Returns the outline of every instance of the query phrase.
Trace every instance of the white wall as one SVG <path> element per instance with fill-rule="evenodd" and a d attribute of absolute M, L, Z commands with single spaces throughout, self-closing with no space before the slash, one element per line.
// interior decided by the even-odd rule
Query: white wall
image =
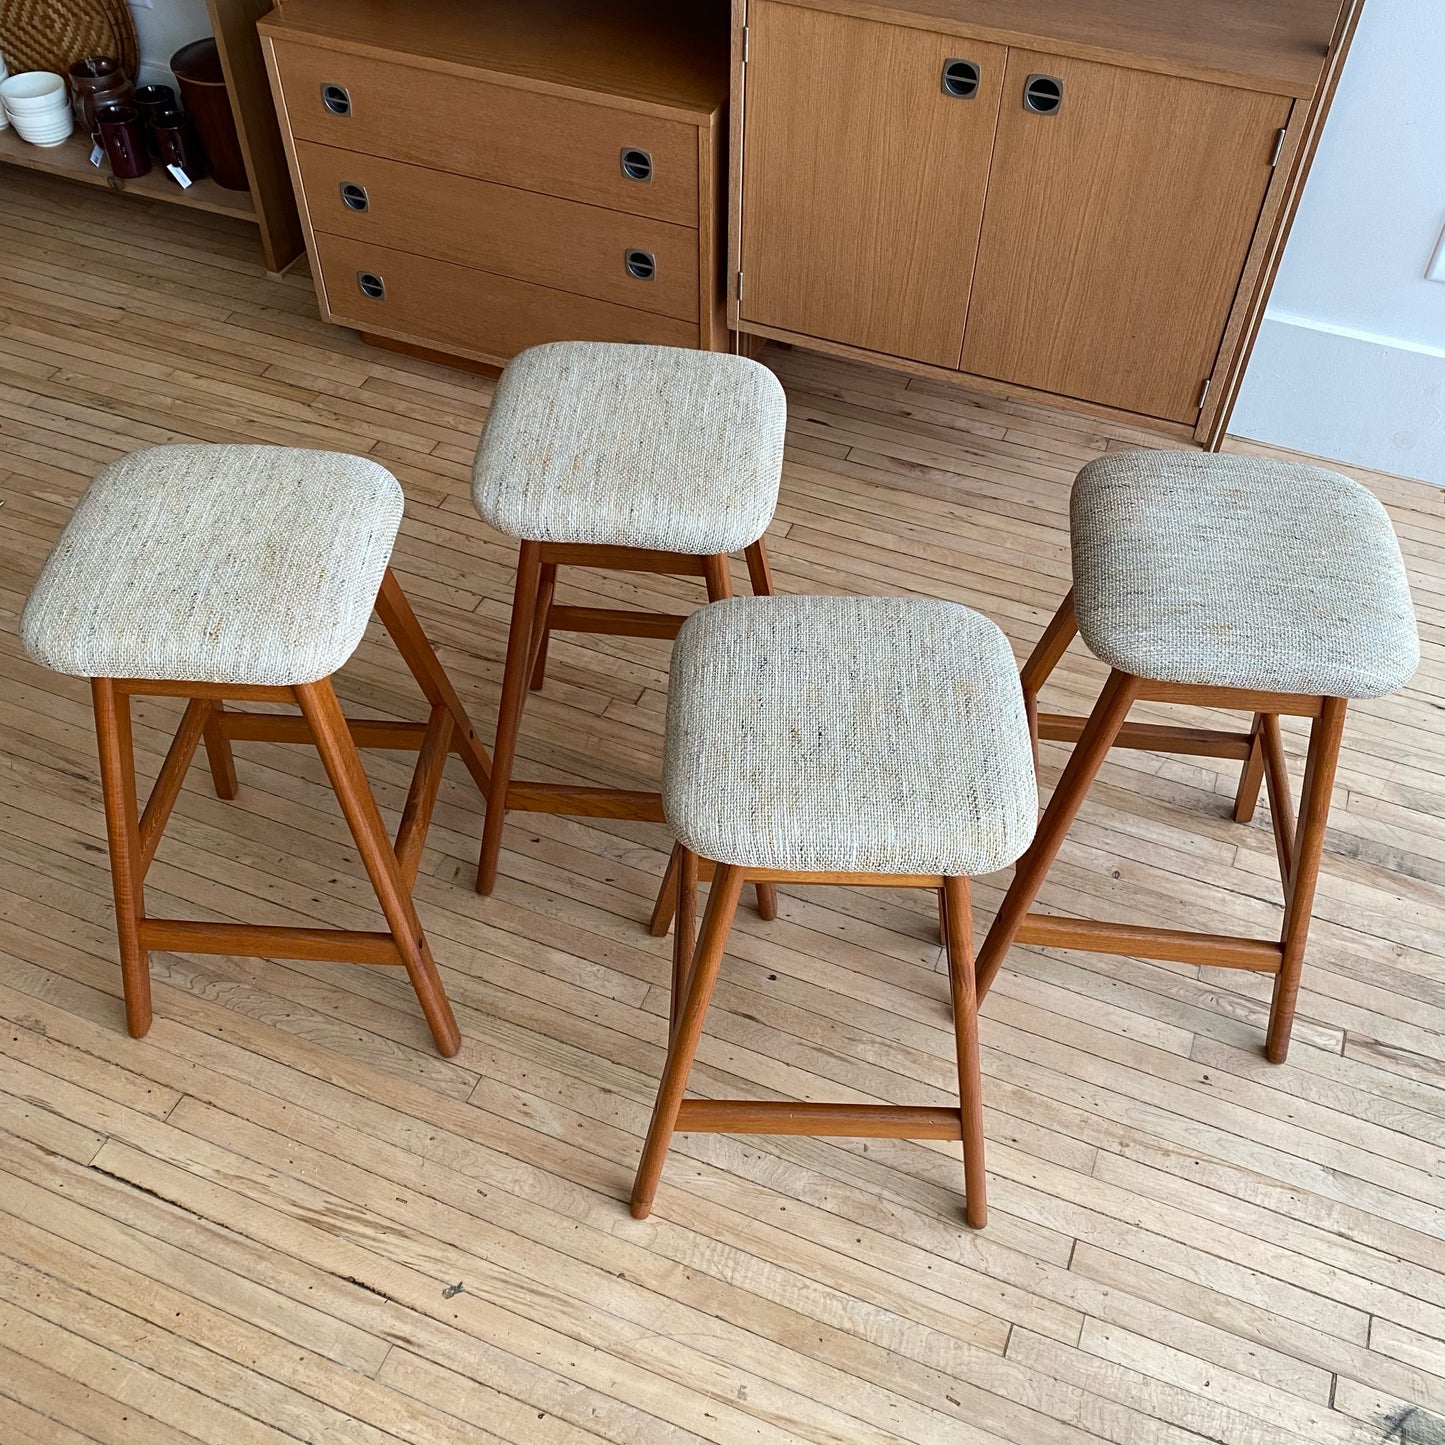
<path fill-rule="evenodd" d="M 174 83 L 168 67 L 170 57 L 185 44 L 213 33 L 205 0 L 154 0 L 150 7 L 131 0 L 130 8 L 136 24 L 141 54 L 141 83 Z"/>
<path fill-rule="evenodd" d="M 1235 434 L 1445 485 L 1445 285 L 1423 277 L 1445 224 L 1445 0 L 1367 0 L 1230 426 Z"/>

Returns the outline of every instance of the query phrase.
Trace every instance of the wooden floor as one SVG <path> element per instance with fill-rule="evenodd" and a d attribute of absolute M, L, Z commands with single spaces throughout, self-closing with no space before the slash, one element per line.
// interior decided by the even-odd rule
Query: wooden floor
<path fill-rule="evenodd" d="M 484 727 L 494 721 L 514 554 L 472 511 L 467 472 L 492 385 L 484 379 L 381 353 L 318 321 L 307 279 L 265 280 L 250 227 L 9 171 L 0 177 L 0 804 L 0 1441 L 145 1442 L 877 1442 L 1163 1445 L 1445 1441 L 1445 492 L 1374 476 L 1411 562 L 1426 664 L 1402 695 L 1358 706 L 1349 723 L 1292 1058 L 1273 1069 L 1260 1056 L 1268 981 L 1235 973 L 1017 949 L 981 1019 L 993 1220 L 982 1235 L 961 1227 L 957 1147 L 894 1141 L 679 1138 L 651 1221 L 632 1222 L 624 1205 L 663 1056 L 669 947 L 643 928 L 667 841 L 654 827 L 515 818 L 492 899 L 472 892 L 482 801 L 453 761 L 419 876 L 418 901 L 465 1037 L 458 1059 L 440 1061 L 401 973 L 341 965 L 156 955 L 156 1026 L 144 1042 L 124 1035 L 87 686 L 40 670 L 20 654 L 16 619 L 39 563 L 94 470 L 122 451 L 168 440 L 257 441 L 357 450 L 394 469 L 408 496 L 396 567 L 465 699 Z M 1066 586 L 1069 480 L 1093 454 L 1151 440 L 1122 428 L 795 352 L 770 353 L 791 403 L 789 460 L 770 546 L 781 591 L 927 592 L 986 610 L 1026 652 Z M 953 1058 L 931 897 L 793 890 L 771 926 L 743 908 L 694 1079 L 701 1092 L 946 1104 Z M 1232 825 L 1226 765 L 1125 753 L 1109 764 L 1043 896 L 1045 905 L 1167 925 L 1264 933 L 1278 926 L 1277 873 L 1267 817 Z M 151 907 L 194 916 L 377 927 L 365 880 L 318 762 L 307 749 L 240 747 L 241 798 L 224 804 L 194 772 L 151 876 Z M 531 773 L 645 787 L 657 772 L 667 653 L 657 642 L 557 638 L 547 692 L 530 701 L 521 751 Z M 344 676 L 343 700 L 363 714 L 423 716 L 400 664 L 374 629 Z M 594 575 L 571 599 L 691 605 L 692 582 Z M 141 702 L 135 736 L 143 774 L 157 768 L 178 705 Z M 1051 692 L 1054 706 L 1084 705 L 1101 670 L 1071 658 Z M 378 797 L 394 824 L 410 761 L 373 754 Z M 984 926 L 1006 878 L 976 886 Z M 1064 750 L 1048 745 L 1042 780 L 1054 782 Z"/>

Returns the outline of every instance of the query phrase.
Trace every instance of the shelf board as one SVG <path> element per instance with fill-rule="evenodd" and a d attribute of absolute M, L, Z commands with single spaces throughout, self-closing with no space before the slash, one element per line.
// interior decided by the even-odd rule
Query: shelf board
<path fill-rule="evenodd" d="M 56 147 L 40 147 L 22 140 L 11 127 L 0 132 L 0 164 L 11 164 L 36 171 L 63 176 L 138 197 L 163 201 L 258 223 L 258 217 L 250 193 L 224 189 L 210 179 L 199 180 L 184 190 L 157 163 L 148 175 L 132 180 L 117 180 L 104 165 L 97 167 L 90 165 L 91 140 L 78 130 L 68 141 Z"/>

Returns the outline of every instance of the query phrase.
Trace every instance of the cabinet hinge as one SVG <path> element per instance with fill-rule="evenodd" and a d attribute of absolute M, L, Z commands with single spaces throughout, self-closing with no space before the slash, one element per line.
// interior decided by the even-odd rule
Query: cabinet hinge
<path fill-rule="evenodd" d="M 1278 132 L 1270 163 L 1272 169 L 1276 167 L 1282 153 L 1287 134 L 1287 128 L 1281 128 Z"/>
<path fill-rule="evenodd" d="M 1212 382 L 1212 377 L 1204 379 L 1201 389 L 1198 401 L 1198 410 L 1202 411 L 1206 402 Z"/>
<path fill-rule="evenodd" d="M 741 301 L 743 297 L 744 284 L 743 273 L 740 269 L 736 276 L 736 295 L 738 300 Z"/>
<path fill-rule="evenodd" d="M 750 35 L 748 26 L 744 25 L 742 32 L 742 60 L 743 64 L 747 64 L 749 57 L 749 49 Z"/>

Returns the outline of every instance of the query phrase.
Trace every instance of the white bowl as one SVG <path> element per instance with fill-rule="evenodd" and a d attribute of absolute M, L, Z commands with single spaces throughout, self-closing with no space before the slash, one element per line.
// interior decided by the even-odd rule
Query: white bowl
<path fill-rule="evenodd" d="M 56 73 L 33 71 L 9 77 L 0 83 L 0 100 L 13 120 L 16 114 L 52 111 L 58 108 L 69 108 L 69 94 L 64 78 Z"/>
<path fill-rule="evenodd" d="M 22 139 L 37 145 L 46 146 L 61 144 L 70 137 L 74 129 L 74 118 L 68 107 L 59 117 L 40 120 L 30 116 L 11 116 L 15 130 Z"/>

